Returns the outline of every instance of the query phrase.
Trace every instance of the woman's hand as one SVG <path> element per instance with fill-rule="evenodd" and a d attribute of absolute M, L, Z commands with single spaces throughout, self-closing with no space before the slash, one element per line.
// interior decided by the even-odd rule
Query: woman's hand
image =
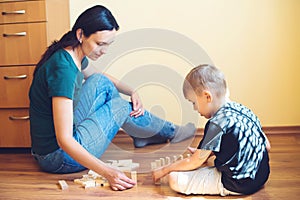
<path fill-rule="evenodd" d="M 132 188 L 136 183 L 131 179 L 127 177 L 124 173 L 116 169 L 111 168 L 106 174 L 105 177 L 108 181 L 110 185 L 111 189 L 116 191 L 120 190 L 120 191 Z"/>
<path fill-rule="evenodd" d="M 134 90 L 132 89 L 124 83 L 121 82 L 117 79 L 108 74 L 104 73 L 102 73 L 106 76 L 111 80 L 120 93 L 124 94 L 129 96 L 130 94 L 132 105 L 133 103 L 133 111 L 130 112 L 130 116 L 133 117 L 138 117 L 142 115 L 144 115 L 144 109 L 141 101 L 139 96 L 136 91 L 132 91 Z"/>
<path fill-rule="evenodd" d="M 130 114 L 131 117 L 138 117 L 142 115 L 144 115 L 144 109 L 142 103 L 138 94 L 136 93 L 138 92 L 133 92 L 131 96 L 131 101 L 133 105 L 133 110 Z"/>

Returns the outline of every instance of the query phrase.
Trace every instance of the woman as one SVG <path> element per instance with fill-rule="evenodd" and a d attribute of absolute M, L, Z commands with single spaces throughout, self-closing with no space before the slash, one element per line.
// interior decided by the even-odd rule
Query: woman
<path fill-rule="evenodd" d="M 116 79 L 108 75 L 98 74 L 88 65 L 87 57 L 92 60 L 96 60 L 107 51 L 108 46 L 114 41 L 115 35 L 119 27 L 115 19 L 109 10 L 99 5 L 88 9 L 79 16 L 72 29 L 59 40 L 50 45 L 39 62 L 34 72 L 34 78 L 29 92 L 30 100 L 30 123 L 32 143 L 32 153 L 43 170 L 52 173 L 70 173 L 80 171 L 88 168 L 107 178 L 113 190 L 123 190 L 133 187 L 136 183 L 127 177 L 123 173 L 104 164 L 99 158 L 104 152 L 120 127 L 133 137 L 135 147 L 142 147 L 151 143 L 178 142 L 193 136 L 195 128 L 192 124 L 180 127 L 160 119 L 145 111 L 137 93 L 124 84 L 119 83 Z M 119 92 L 131 96 L 131 103 L 127 102 L 120 97 Z"/>

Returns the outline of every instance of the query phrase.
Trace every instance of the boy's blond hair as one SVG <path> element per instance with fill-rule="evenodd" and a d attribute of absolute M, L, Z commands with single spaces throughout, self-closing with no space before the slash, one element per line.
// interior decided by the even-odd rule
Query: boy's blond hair
<path fill-rule="evenodd" d="M 185 97 L 187 93 L 187 92 L 192 91 L 190 90 L 194 91 L 196 95 L 200 94 L 204 90 L 209 90 L 214 95 L 219 98 L 222 97 L 226 96 L 227 90 L 227 86 L 226 81 L 224 75 L 219 69 L 214 66 L 206 64 L 202 64 L 192 69 L 188 74 L 185 79 L 183 86 L 183 90 Z"/>

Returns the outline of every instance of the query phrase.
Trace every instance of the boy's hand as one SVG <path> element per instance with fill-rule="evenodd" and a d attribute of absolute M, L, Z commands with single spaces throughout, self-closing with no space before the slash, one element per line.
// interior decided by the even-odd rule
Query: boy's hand
<path fill-rule="evenodd" d="M 163 173 L 163 168 L 162 167 L 157 169 L 156 169 L 152 171 L 152 175 L 153 181 L 154 183 L 164 176 L 165 176 L 164 171 Z"/>
<path fill-rule="evenodd" d="M 192 153 L 196 153 L 195 152 L 197 149 L 198 148 L 188 147 L 187 149 L 190 153 L 194 154 Z"/>
<path fill-rule="evenodd" d="M 216 156 L 213 155 L 211 156 L 207 159 L 207 166 L 211 166 L 209 167 L 215 166 L 214 163 L 214 159 L 215 161 Z"/>

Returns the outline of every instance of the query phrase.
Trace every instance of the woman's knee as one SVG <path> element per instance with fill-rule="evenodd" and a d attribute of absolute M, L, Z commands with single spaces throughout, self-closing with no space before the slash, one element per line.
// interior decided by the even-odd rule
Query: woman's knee
<path fill-rule="evenodd" d="M 85 83 L 89 83 L 90 82 L 94 84 L 95 82 L 99 84 L 97 85 L 105 85 L 110 84 L 108 85 L 113 85 L 113 84 L 109 78 L 104 75 L 100 73 L 96 73 L 94 74 L 87 78 L 87 79 Z"/>
<path fill-rule="evenodd" d="M 97 97 L 100 95 L 106 95 L 105 98 L 112 99 L 110 98 L 120 97 L 119 93 L 113 82 L 107 77 L 105 75 L 98 73 L 91 75 L 84 83 L 82 89 L 83 93 L 95 96 L 95 93 Z"/>

